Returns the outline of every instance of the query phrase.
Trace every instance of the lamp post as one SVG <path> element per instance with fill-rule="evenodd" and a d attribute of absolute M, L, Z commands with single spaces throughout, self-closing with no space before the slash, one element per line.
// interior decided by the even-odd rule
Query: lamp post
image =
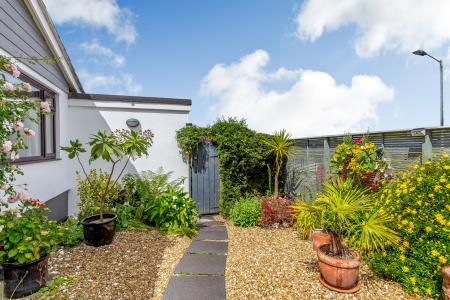
<path fill-rule="evenodd" d="M 443 91 L 443 64 L 442 60 L 440 60 L 434 57 L 423 50 L 420 49 L 413 52 L 412 53 L 419 56 L 427 56 L 431 58 L 439 63 L 440 73 L 440 126 L 444 126 L 444 110 Z"/>

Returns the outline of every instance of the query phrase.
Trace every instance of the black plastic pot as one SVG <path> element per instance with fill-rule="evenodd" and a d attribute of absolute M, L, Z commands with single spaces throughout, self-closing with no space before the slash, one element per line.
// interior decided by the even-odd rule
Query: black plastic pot
<path fill-rule="evenodd" d="M 116 214 L 107 213 L 102 215 L 104 219 L 100 220 L 101 214 L 91 216 L 86 218 L 82 222 L 84 229 L 84 237 L 85 243 L 91 246 L 97 247 L 110 244 L 114 239 L 116 223 L 115 225 L 116 218 Z"/>
<path fill-rule="evenodd" d="M 15 299 L 27 296 L 37 292 L 40 288 L 46 284 L 48 273 L 47 257 L 45 256 L 38 260 L 35 260 L 24 264 L 10 263 L 2 264 L 4 276 L 4 295 L 10 299 Z"/>

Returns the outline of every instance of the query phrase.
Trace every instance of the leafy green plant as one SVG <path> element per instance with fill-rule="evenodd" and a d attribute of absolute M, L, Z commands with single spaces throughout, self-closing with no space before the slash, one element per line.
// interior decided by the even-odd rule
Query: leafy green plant
<path fill-rule="evenodd" d="M 100 219 L 102 219 L 106 206 L 106 200 L 109 193 L 114 189 L 132 157 L 137 158 L 148 154 L 148 150 L 152 143 L 153 135 L 150 130 L 139 131 L 127 130 L 116 130 L 110 134 L 105 132 L 99 131 L 91 136 L 87 144 L 91 147 L 90 153 L 89 164 L 100 159 L 111 164 L 111 169 L 105 186 L 102 190 L 98 190 L 99 195 Z M 70 159 L 77 158 L 79 163 L 88 183 L 94 188 L 93 182 L 92 184 L 80 158 L 80 154 L 86 151 L 79 140 L 71 140 L 69 147 L 61 147 L 61 150 L 67 152 Z M 126 160 L 115 179 L 113 177 L 116 168 L 122 160 Z"/>
<path fill-rule="evenodd" d="M 73 217 L 69 217 L 65 222 L 61 223 L 51 223 L 50 231 L 54 236 L 57 246 L 61 247 L 70 248 L 75 246 L 79 244 L 84 238 L 83 230 L 83 226 L 79 223 L 78 219 Z"/>
<path fill-rule="evenodd" d="M 279 180 L 280 172 L 283 162 L 289 155 L 293 153 L 295 145 L 291 138 L 290 134 L 286 132 L 286 130 L 282 129 L 267 137 L 264 142 L 267 146 L 266 154 L 274 157 L 274 198 L 278 198 L 279 194 Z"/>
<path fill-rule="evenodd" d="M 166 190 L 162 192 L 158 200 L 159 201 L 151 201 L 146 204 L 144 215 L 145 219 L 162 231 L 175 234 L 181 234 L 191 237 L 196 234 L 196 218 L 198 215 L 196 204 L 192 199 L 188 197 L 186 192 L 183 191 L 182 187 L 176 187 L 168 186 Z"/>
<path fill-rule="evenodd" d="M 231 213 L 231 219 L 234 225 L 242 227 L 249 227 L 257 225 L 261 217 L 261 202 L 257 197 L 249 195 L 249 196 L 240 199 L 235 205 Z"/>
<path fill-rule="evenodd" d="M 57 296 L 61 288 L 72 284 L 75 283 L 77 278 L 74 276 L 66 276 L 64 277 L 60 276 L 56 276 L 52 278 L 51 282 L 47 283 L 44 287 L 41 288 L 36 296 L 37 298 L 44 297 L 48 297 Z"/>
<path fill-rule="evenodd" d="M 125 204 L 118 204 L 113 208 L 113 212 L 115 212 L 117 216 L 116 223 L 116 229 L 120 231 L 126 229 L 138 229 L 145 230 L 149 228 L 149 226 L 145 224 L 142 217 L 139 217 L 138 210 L 141 208 L 133 206 L 127 203 Z"/>
<path fill-rule="evenodd" d="M 336 149 L 334 154 L 331 159 L 330 166 L 333 173 L 343 177 L 352 179 L 355 184 L 362 184 L 371 188 L 376 189 L 384 183 L 385 175 L 387 175 L 389 167 L 383 156 L 383 149 L 370 142 L 368 138 L 364 136 L 354 142 L 351 136 L 346 136 L 343 143 L 339 144 Z"/>
<path fill-rule="evenodd" d="M 80 220 L 91 215 L 97 214 L 101 212 L 101 195 L 98 191 L 104 191 L 108 183 L 109 175 L 107 172 L 100 169 L 91 169 L 85 178 L 77 174 L 77 192 L 79 197 L 78 206 L 80 210 L 78 216 Z M 104 210 L 111 210 L 119 200 L 119 194 L 122 188 L 121 184 L 117 183 L 109 189 L 104 206 Z"/>
<path fill-rule="evenodd" d="M 220 167 L 220 213 L 226 218 L 230 217 L 231 211 L 238 199 L 248 193 L 265 193 L 268 186 L 267 165 L 272 165 L 272 159 L 266 156 L 266 146 L 263 141 L 268 135 L 257 133 L 249 128 L 244 120 L 230 119 L 219 119 L 213 124 L 205 128 L 193 126 L 188 126 L 181 129 L 177 132 L 177 140 L 182 153 L 190 159 L 195 152 L 200 142 L 209 142 L 215 145 L 217 149 Z"/>
<path fill-rule="evenodd" d="M 388 244 L 397 242 L 399 239 L 395 231 L 389 228 L 388 225 L 391 220 L 390 216 L 380 208 L 374 208 L 375 201 L 372 194 L 365 188 L 358 186 L 354 186 L 350 180 L 344 180 L 340 177 L 326 182 L 322 193 L 320 193 L 317 199 L 311 203 L 303 201 L 293 207 L 297 212 L 297 223 L 300 228 L 310 229 L 315 225 L 320 224 L 322 229 L 331 234 L 331 240 L 330 251 L 334 256 L 345 257 L 350 254 L 349 247 L 355 247 L 366 252 L 370 252 L 382 249 Z"/>
<path fill-rule="evenodd" d="M 44 203 L 34 199 L 20 199 L 16 208 L 11 208 L 8 203 L 1 204 L 0 221 L 0 264 L 9 263 L 14 263 L 23 264 L 33 260 L 39 259 L 49 253 L 51 249 L 57 242 L 54 235 L 51 230 L 54 225 L 54 221 L 49 221 L 45 215 L 48 209 Z"/>
<path fill-rule="evenodd" d="M 398 281 L 409 291 L 422 294 L 427 297 L 441 298 L 442 277 L 440 273 L 440 267 L 450 264 L 450 158 L 446 152 L 421 165 L 415 165 L 409 170 L 401 174 L 395 179 L 386 184 L 379 193 L 376 206 L 382 207 L 392 218 L 391 227 L 399 233 L 402 240 L 398 243 L 394 243 L 382 253 L 375 253 L 370 260 L 372 268 L 377 274 Z"/>

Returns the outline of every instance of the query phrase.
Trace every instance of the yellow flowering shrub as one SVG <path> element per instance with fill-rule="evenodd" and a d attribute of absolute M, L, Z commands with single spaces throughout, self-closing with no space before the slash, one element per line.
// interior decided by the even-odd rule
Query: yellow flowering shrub
<path fill-rule="evenodd" d="M 377 188 L 384 182 L 385 172 L 388 168 L 388 165 L 383 158 L 383 149 L 379 148 L 366 137 L 362 137 L 354 141 L 350 136 L 346 136 L 343 143 L 339 144 L 336 148 L 335 152 L 331 159 L 330 164 L 331 170 L 336 174 L 344 178 L 351 178 L 354 183 L 360 183 L 372 188 L 372 187 Z"/>
<path fill-rule="evenodd" d="M 377 204 L 387 210 L 393 217 L 395 221 L 391 224 L 393 229 L 397 231 L 402 238 L 402 242 L 391 246 L 381 253 L 376 253 L 370 258 L 372 269 L 378 274 L 401 282 L 408 291 L 422 294 L 429 297 L 440 298 L 442 280 L 440 272 L 441 266 L 450 264 L 450 157 L 445 153 L 422 165 L 415 165 L 411 170 L 404 173 L 398 178 L 391 181 L 385 185 L 379 193 Z"/>

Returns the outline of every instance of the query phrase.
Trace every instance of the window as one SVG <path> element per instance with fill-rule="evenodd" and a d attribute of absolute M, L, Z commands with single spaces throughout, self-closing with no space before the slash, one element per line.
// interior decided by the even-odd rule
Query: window
<path fill-rule="evenodd" d="M 52 112 L 47 115 L 40 114 L 40 117 L 37 123 L 27 120 L 23 120 L 24 127 L 31 129 L 36 133 L 34 137 L 26 137 L 25 135 L 24 140 L 28 147 L 28 149 L 24 149 L 19 152 L 20 159 L 15 162 L 19 163 L 24 162 L 29 162 L 56 158 L 55 127 L 55 121 L 56 107 L 55 94 L 31 79 L 23 75 L 21 75 L 19 79 L 23 82 L 28 82 L 32 88 L 30 93 L 26 95 L 32 100 L 47 101 L 51 104 Z M 30 115 L 36 115 L 36 112 L 30 112 Z M 13 81 L 13 80 L 9 78 L 7 79 Z"/>

